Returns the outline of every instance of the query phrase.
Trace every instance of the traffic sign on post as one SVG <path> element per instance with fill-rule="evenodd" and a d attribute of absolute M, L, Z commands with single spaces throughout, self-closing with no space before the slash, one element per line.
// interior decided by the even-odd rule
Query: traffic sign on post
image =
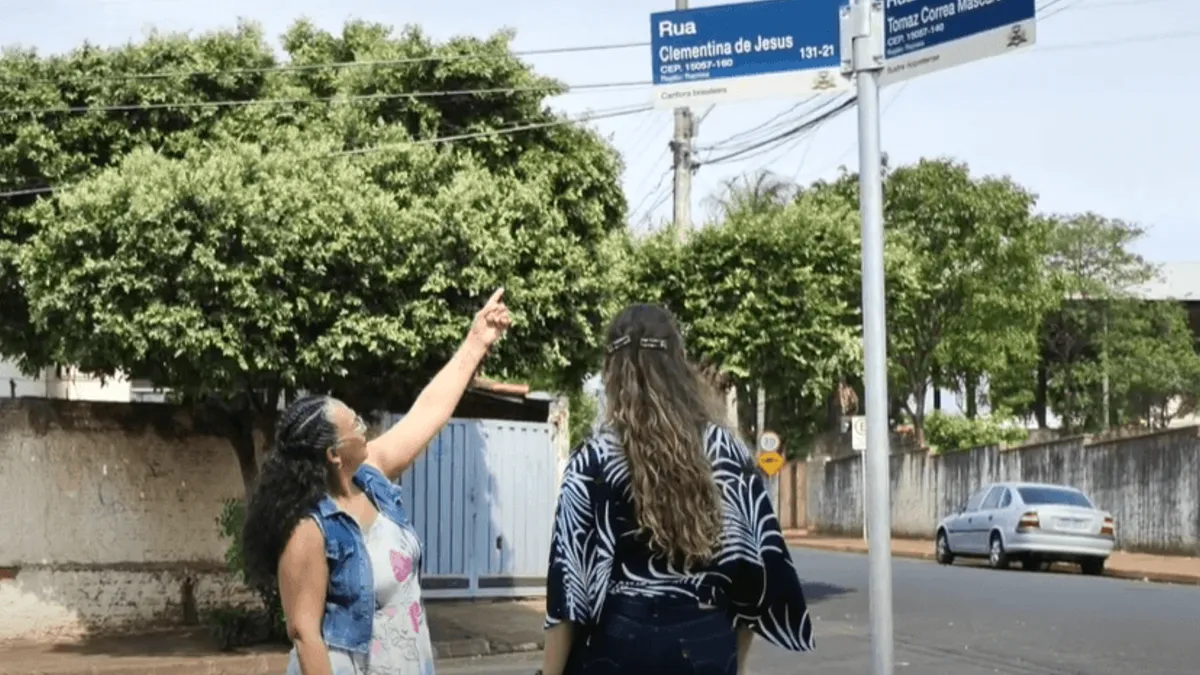
<path fill-rule="evenodd" d="M 851 418 L 851 435 L 852 449 L 857 452 L 861 452 L 865 451 L 867 447 L 866 424 L 866 416 L 855 416 Z"/>
<path fill-rule="evenodd" d="M 778 473 L 785 463 L 785 459 L 779 452 L 773 451 L 759 453 L 757 460 L 760 467 L 769 478 Z"/>
<path fill-rule="evenodd" d="M 1035 0 L 885 0 L 885 69 L 881 76 L 882 84 L 888 84 L 1034 45 L 1036 36 L 1036 13 Z"/>
<path fill-rule="evenodd" d="M 769 431 L 765 431 L 759 436 L 758 443 L 758 448 L 760 452 L 774 452 L 778 451 L 781 445 L 781 438 L 775 432 Z"/>
<path fill-rule="evenodd" d="M 840 72 L 839 7 L 845 0 L 765 0 L 743 3 L 655 13 L 651 15 L 652 87 L 655 108 L 671 108 L 768 97 L 785 98 L 807 93 L 847 90 L 851 83 Z"/>

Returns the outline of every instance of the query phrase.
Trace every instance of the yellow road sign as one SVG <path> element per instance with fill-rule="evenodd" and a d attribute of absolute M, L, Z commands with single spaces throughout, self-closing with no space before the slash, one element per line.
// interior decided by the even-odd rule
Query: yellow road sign
<path fill-rule="evenodd" d="M 773 476 L 780 471 L 785 462 L 784 458 L 779 452 L 773 451 L 769 451 L 759 453 L 757 459 L 759 467 L 769 476 Z"/>

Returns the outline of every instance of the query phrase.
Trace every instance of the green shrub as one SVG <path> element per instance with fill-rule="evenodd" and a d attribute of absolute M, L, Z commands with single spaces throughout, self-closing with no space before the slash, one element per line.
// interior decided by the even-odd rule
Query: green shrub
<path fill-rule="evenodd" d="M 217 521 L 221 538 L 229 542 L 225 557 L 227 568 L 240 581 L 253 589 L 260 599 L 262 607 L 254 609 L 235 607 L 225 607 L 214 609 L 207 614 L 206 619 L 211 634 L 220 649 L 229 650 L 249 645 L 267 642 L 287 642 L 286 624 L 277 587 L 257 585 L 250 583 L 245 567 L 241 535 L 245 516 L 243 499 L 227 500 Z"/>
<path fill-rule="evenodd" d="M 1007 420 L 992 417 L 971 419 L 961 416 L 934 412 L 926 417 L 924 427 L 926 442 L 933 451 L 938 453 L 970 450 L 979 447 L 999 445 L 1011 445 L 1020 443 L 1028 437 L 1028 431 L 1022 427 L 1004 424 Z"/>

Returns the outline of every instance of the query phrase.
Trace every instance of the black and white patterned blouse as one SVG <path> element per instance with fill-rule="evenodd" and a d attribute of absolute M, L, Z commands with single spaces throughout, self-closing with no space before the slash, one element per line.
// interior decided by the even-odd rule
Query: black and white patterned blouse
<path fill-rule="evenodd" d="M 813 649 L 813 630 L 801 585 L 764 485 L 747 448 L 730 431 L 714 425 L 705 430 L 706 447 L 722 497 L 724 526 L 717 555 L 704 569 L 678 570 L 665 558 L 651 553 L 643 537 L 638 536 L 631 494 L 628 466 L 616 435 L 601 430 L 573 453 L 565 470 L 554 526 L 547 584 L 547 628 L 565 620 L 591 627 L 596 625 L 607 594 L 648 596 L 683 595 L 728 611 L 733 625 L 749 627 L 771 643 L 796 652 Z M 613 569 L 614 555 L 621 563 Z"/>

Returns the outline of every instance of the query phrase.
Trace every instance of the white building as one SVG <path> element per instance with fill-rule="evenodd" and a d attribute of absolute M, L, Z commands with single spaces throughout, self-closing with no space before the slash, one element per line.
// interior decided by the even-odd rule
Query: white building
<path fill-rule="evenodd" d="M 59 399 L 128 402 L 134 399 L 133 387 L 128 379 L 121 377 L 104 379 L 80 373 L 76 368 L 47 368 L 33 376 L 25 375 L 13 362 L 0 360 L 0 398 L 34 397 Z"/>

